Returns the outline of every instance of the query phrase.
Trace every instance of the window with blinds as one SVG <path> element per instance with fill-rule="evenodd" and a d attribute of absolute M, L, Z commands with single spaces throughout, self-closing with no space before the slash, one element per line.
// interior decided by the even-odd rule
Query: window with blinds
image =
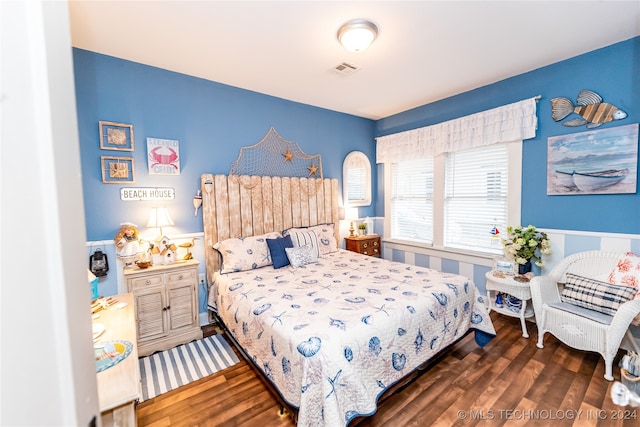
<path fill-rule="evenodd" d="M 349 207 L 362 206 L 366 206 L 371 204 L 371 166 L 368 158 L 364 153 L 355 151 L 348 154 L 343 164 L 343 194 L 345 205 Z"/>
<path fill-rule="evenodd" d="M 445 175 L 444 216 L 444 229 L 443 244 L 447 247 L 494 253 L 500 253 L 502 249 L 499 239 L 490 232 L 495 227 L 502 231 L 507 223 L 508 205 L 508 176 L 509 156 L 507 144 L 494 144 L 488 146 L 445 154 L 444 164 Z"/>
<path fill-rule="evenodd" d="M 433 202 L 434 176 L 433 159 L 424 159 L 391 164 L 391 185 L 390 208 L 391 238 L 406 240 L 411 240 L 429 243 L 433 242 Z"/>
<path fill-rule="evenodd" d="M 355 202 L 360 202 L 366 199 L 366 188 L 367 176 L 365 168 L 360 165 L 356 166 L 352 166 L 349 171 L 349 179 L 347 182 L 348 187 L 347 190 L 348 193 L 347 202 L 350 206 Z"/>

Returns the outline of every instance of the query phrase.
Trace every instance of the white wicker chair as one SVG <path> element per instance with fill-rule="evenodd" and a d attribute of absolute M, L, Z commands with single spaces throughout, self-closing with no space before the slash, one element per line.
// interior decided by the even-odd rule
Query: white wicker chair
<path fill-rule="evenodd" d="M 547 276 L 536 276 L 530 282 L 532 298 L 538 330 L 538 347 L 543 348 L 544 333 L 549 332 L 568 346 L 581 350 L 600 352 L 605 361 L 605 379 L 613 381 L 612 368 L 613 360 L 621 346 L 623 338 L 627 337 L 624 347 L 637 350 L 637 343 L 628 330 L 630 323 L 640 312 L 640 299 L 631 300 L 621 305 L 613 317 L 595 312 L 599 321 L 562 309 L 560 296 L 561 290 L 559 283 L 564 283 L 566 272 L 606 282 L 607 277 L 616 265 L 617 260 L 624 254 L 615 252 L 597 251 L 575 253 L 567 257 L 554 267 Z M 578 311 L 592 311 L 576 307 Z"/>

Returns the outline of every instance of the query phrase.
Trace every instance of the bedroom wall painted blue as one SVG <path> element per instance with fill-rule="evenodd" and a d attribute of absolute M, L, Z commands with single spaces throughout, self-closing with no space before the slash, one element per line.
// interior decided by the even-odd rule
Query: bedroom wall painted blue
<path fill-rule="evenodd" d="M 89 241 L 113 239 L 121 222 L 130 221 L 143 228 L 147 223 L 149 208 L 159 203 L 146 201 L 128 202 L 120 200 L 120 189 L 126 185 L 102 184 L 100 156 L 132 156 L 135 161 L 135 183 L 127 186 L 142 187 L 171 187 L 175 189 L 175 200 L 161 203 L 168 208 L 176 226 L 170 229 L 171 234 L 199 232 L 203 231 L 201 211 L 195 218 L 192 199 L 200 185 L 200 174 L 205 173 L 227 174 L 241 147 L 257 144 L 273 126 L 284 139 L 297 142 L 304 151 L 310 154 L 322 154 L 323 177 L 336 178 L 342 183 L 342 161 L 351 150 L 363 151 L 375 163 L 374 121 L 265 95 L 206 80 L 75 48 L 73 52 L 87 237 Z M 147 171 L 146 137 L 173 139 L 180 141 L 181 176 L 150 176 Z M 100 150 L 98 121 L 109 121 L 132 124 L 134 128 L 134 153 Z M 373 216 L 373 206 L 358 209 L 361 216 Z"/>
<path fill-rule="evenodd" d="M 584 127 L 568 128 L 551 120 L 549 99 L 558 95 L 574 99 L 580 89 L 589 88 L 602 95 L 605 100 L 630 113 L 627 119 L 606 125 L 602 128 L 640 122 L 640 36 L 626 41 L 374 122 L 369 120 L 285 100 L 185 75 L 79 49 L 73 49 L 87 232 L 88 240 L 111 239 L 124 220 L 144 225 L 151 202 L 122 202 L 118 195 L 122 185 L 102 184 L 100 172 L 100 155 L 114 155 L 114 151 L 100 151 L 98 141 L 98 121 L 105 120 L 133 124 L 135 136 L 136 187 L 174 187 L 177 199 L 167 203 L 176 224 L 174 232 L 186 233 L 202 231 L 201 216 L 193 217 L 191 200 L 199 185 L 199 175 L 204 172 L 227 173 L 241 146 L 251 145 L 259 141 L 272 125 L 285 139 L 297 141 L 305 152 L 322 154 L 324 176 L 341 178 L 342 161 L 347 153 L 356 149 L 365 152 L 375 163 L 375 147 L 373 137 L 434 124 L 537 95 L 543 96 L 538 105 L 539 130 L 536 138 L 524 142 L 522 223 L 557 229 L 633 233 L 640 232 L 640 194 L 617 195 L 546 196 L 546 159 L 547 137 L 583 131 Z M 149 176 L 147 172 L 146 137 L 156 137 L 180 140 L 181 172 L 179 177 Z M 360 209 L 360 216 L 384 216 L 382 166 L 373 169 L 375 186 L 373 206 Z M 131 153 L 115 153 L 126 157 Z"/>
<path fill-rule="evenodd" d="M 538 103 L 538 129 L 536 138 L 524 141 L 523 149 L 522 225 L 533 224 L 542 228 L 636 234 L 640 233 L 640 192 L 628 194 L 563 196 L 546 196 L 547 141 L 548 137 L 586 131 L 584 126 L 571 128 L 552 121 L 550 99 L 556 97 L 566 97 L 574 101 L 579 91 L 583 89 L 590 89 L 601 95 L 604 101 L 615 105 L 628 113 L 628 118 L 603 125 L 599 129 L 636 123 L 640 122 L 640 36 L 631 39 L 452 97 L 376 121 L 376 137 L 435 124 L 539 95 L 543 97 Z M 384 196 L 379 185 L 376 209 L 376 216 L 384 216 Z M 382 174 L 382 167 L 378 166 L 379 181 Z"/>
<path fill-rule="evenodd" d="M 640 37 L 630 40 L 378 121 L 373 121 L 289 101 L 193 77 L 79 49 L 73 49 L 87 237 L 89 241 L 111 241 L 122 221 L 131 221 L 144 227 L 152 202 L 122 202 L 119 197 L 120 185 L 102 184 L 100 169 L 100 155 L 132 156 L 127 152 L 100 151 L 98 135 L 98 121 L 103 120 L 133 124 L 135 137 L 136 187 L 174 187 L 177 199 L 167 203 L 177 227 L 171 229 L 172 235 L 202 232 L 202 214 L 193 217 L 192 198 L 199 186 L 199 176 L 206 172 L 227 174 L 241 146 L 252 145 L 261 139 L 272 125 L 285 139 L 296 141 L 308 153 L 322 155 L 324 175 L 341 179 L 343 158 L 352 150 L 364 151 L 375 164 L 375 137 L 441 122 L 541 94 L 543 98 L 538 105 L 539 130 L 537 138 L 524 142 L 523 223 L 553 229 L 634 233 L 640 233 L 640 195 L 574 196 L 546 196 L 546 140 L 551 136 L 581 131 L 585 128 L 567 128 L 551 121 L 549 99 L 556 96 L 566 96 L 573 100 L 581 88 L 590 88 L 629 113 L 630 117 L 607 127 L 640 122 Z M 180 140 L 182 174 L 178 177 L 148 176 L 145 145 L 147 136 Z M 374 199 L 372 207 L 360 208 L 360 216 L 384 216 L 382 165 L 373 169 Z M 568 236 L 565 253 L 599 247 L 601 239 L 588 236 Z M 431 266 L 433 258 L 424 254 L 407 255 L 403 250 L 389 249 L 388 256 L 397 261 L 414 258 L 417 265 Z M 116 278 L 110 273 L 107 284 L 101 283 L 101 294 L 110 295 L 117 293 Z M 474 281 L 482 288 L 484 274 L 490 268 L 476 264 L 472 269 Z M 442 267 L 449 272 L 459 271 L 458 264 L 440 260 L 434 268 Z M 638 240 L 633 240 L 629 249 L 639 253 Z M 200 307 L 206 306 L 206 294 L 199 296 Z M 115 256 L 107 244 L 113 264 Z M 88 246 L 88 254 L 97 247 Z"/>

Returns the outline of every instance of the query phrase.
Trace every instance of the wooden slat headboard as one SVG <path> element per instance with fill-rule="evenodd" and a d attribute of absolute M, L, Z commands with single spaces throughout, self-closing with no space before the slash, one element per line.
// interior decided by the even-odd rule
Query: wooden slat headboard
<path fill-rule="evenodd" d="M 219 270 L 219 253 L 213 249 L 213 245 L 219 241 L 230 238 L 258 235 L 273 231 L 280 232 L 292 227 L 301 227 L 326 223 L 334 223 L 336 240 L 339 235 L 339 199 L 337 179 L 282 177 L 235 176 L 203 174 L 201 178 L 203 221 L 206 271 L 210 284 L 214 272 Z"/>

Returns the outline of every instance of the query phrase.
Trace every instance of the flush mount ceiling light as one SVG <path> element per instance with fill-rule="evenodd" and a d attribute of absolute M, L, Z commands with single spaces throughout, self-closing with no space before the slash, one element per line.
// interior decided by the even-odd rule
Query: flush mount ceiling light
<path fill-rule="evenodd" d="M 377 26 L 368 20 L 360 19 L 355 19 L 347 22 L 340 28 L 337 34 L 337 37 L 341 44 L 348 50 L 352 52 L 360 52 L 366 49 L 376 38 L 378 31 Z"/>

